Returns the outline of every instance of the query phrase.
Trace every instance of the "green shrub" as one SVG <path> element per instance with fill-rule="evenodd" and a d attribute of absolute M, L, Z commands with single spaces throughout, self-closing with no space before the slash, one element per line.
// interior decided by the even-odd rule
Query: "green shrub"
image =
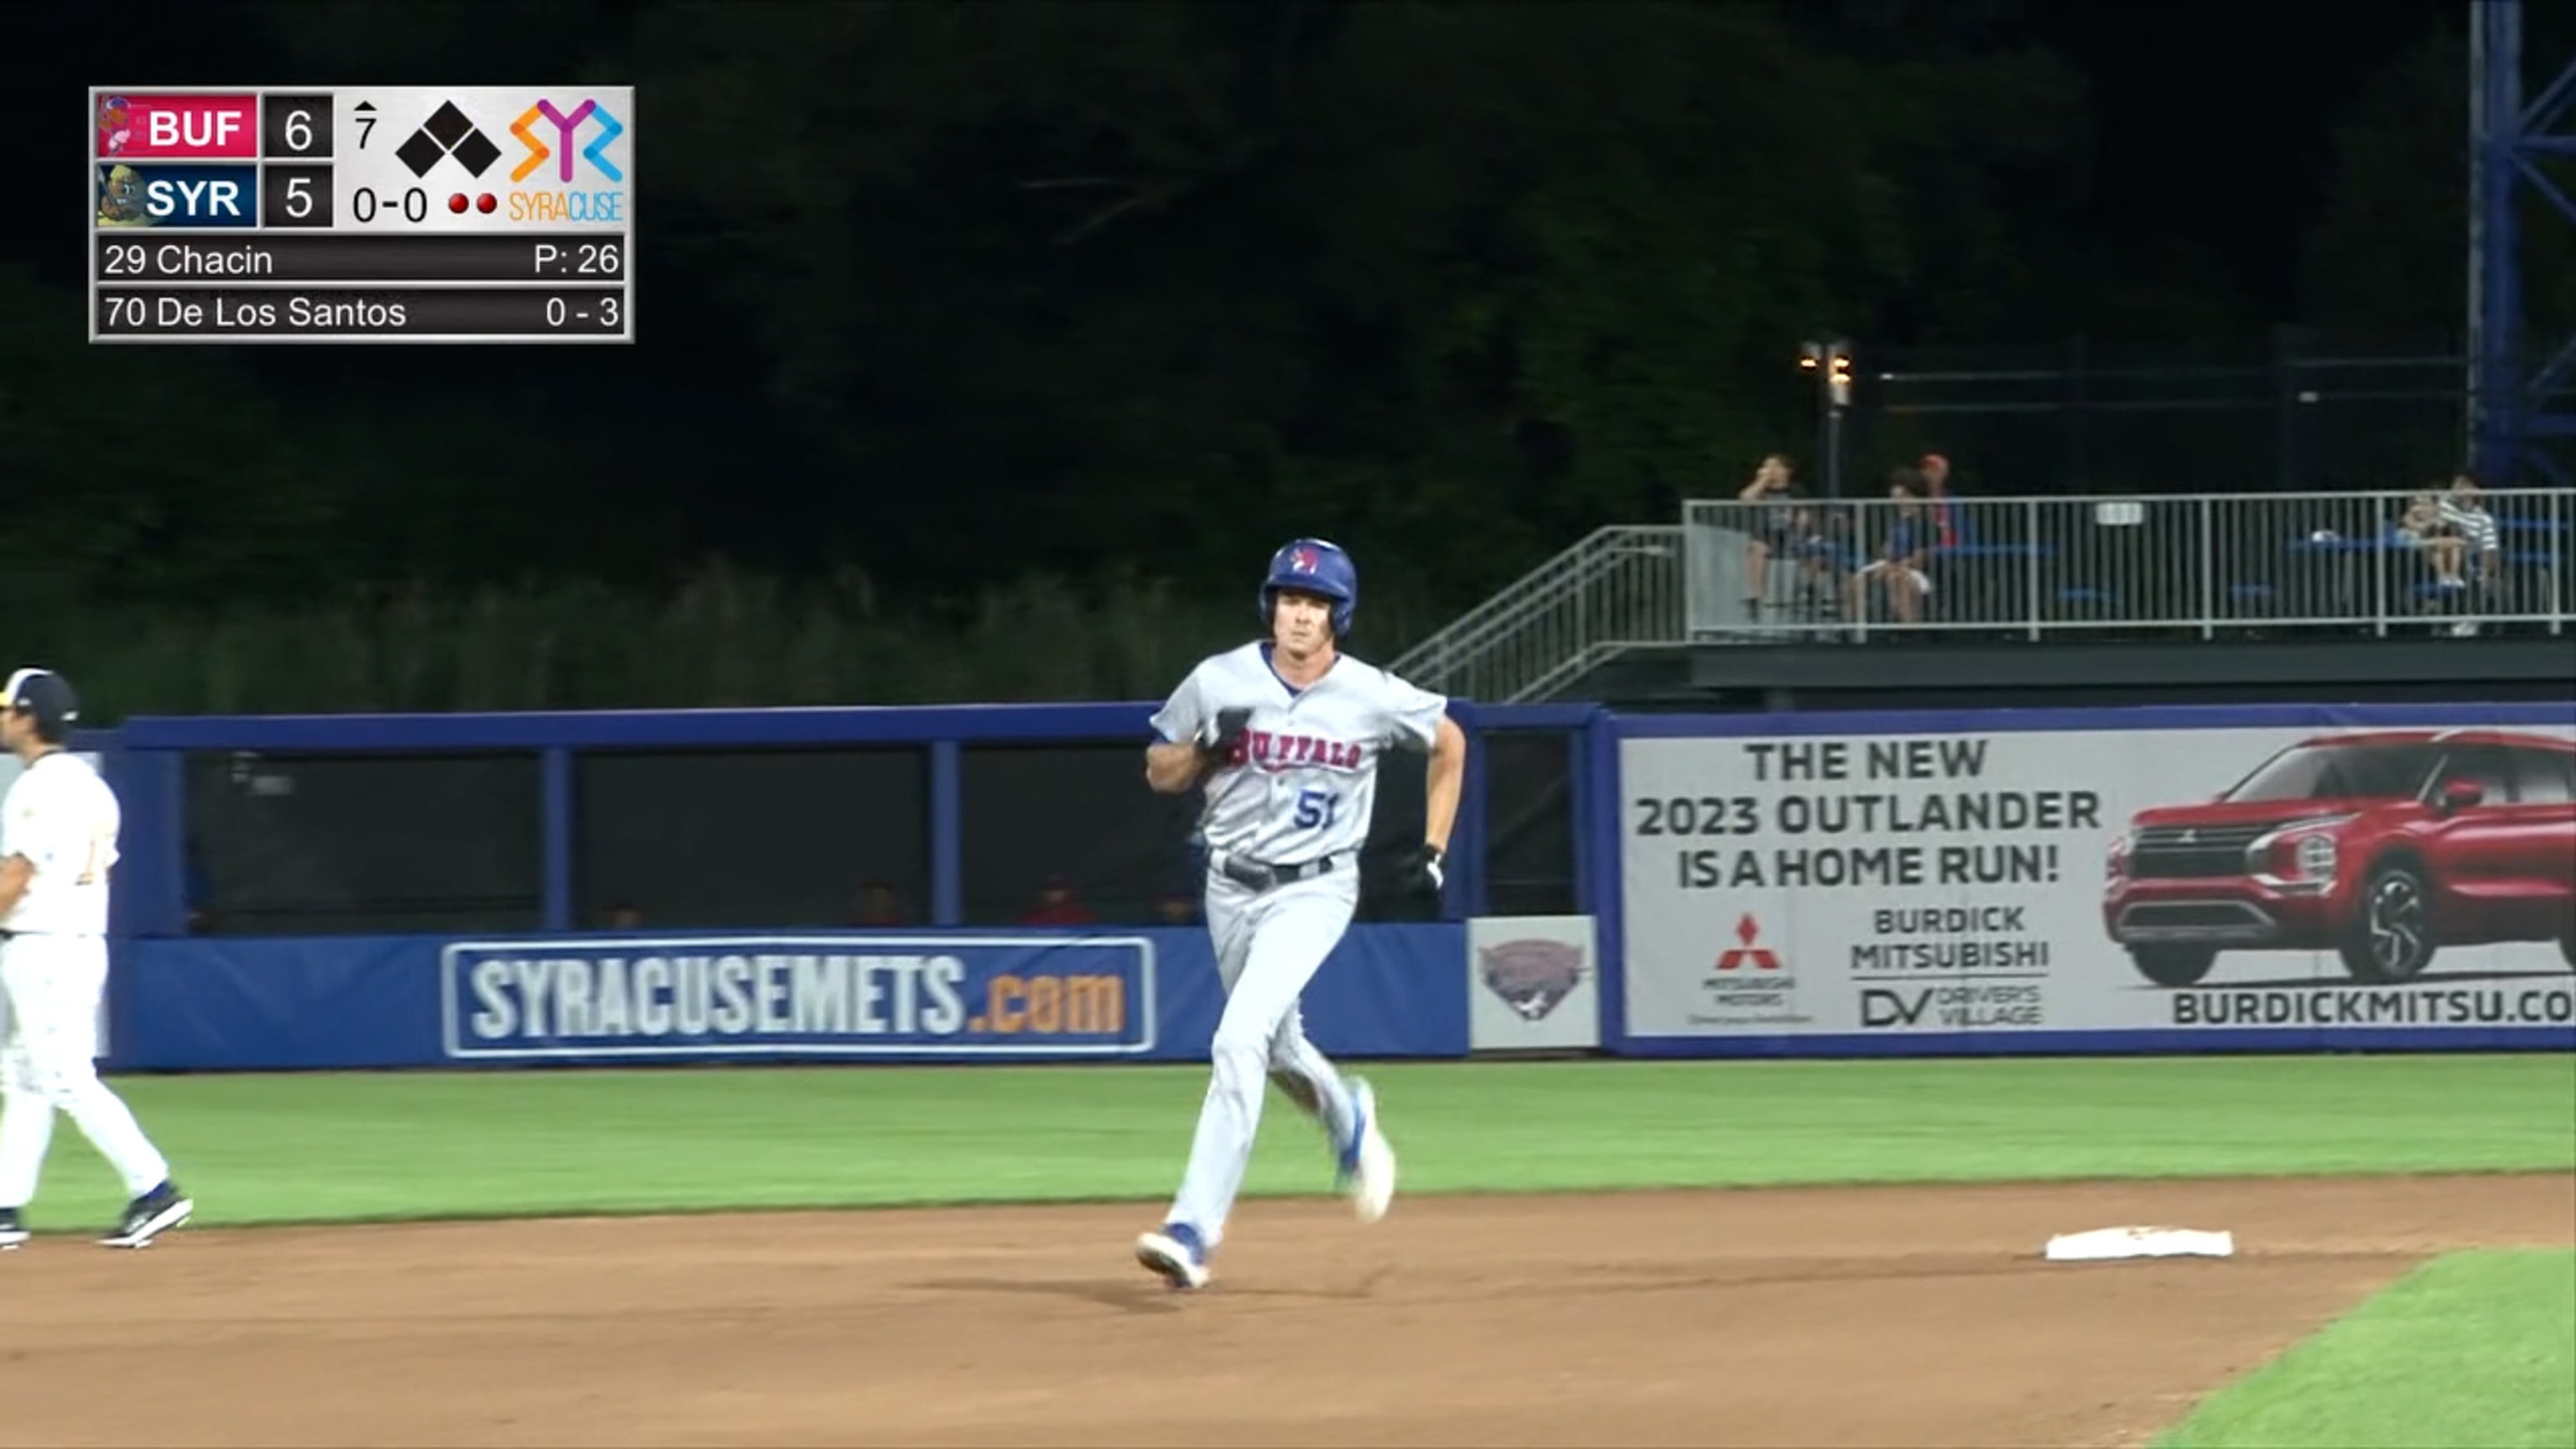
<path fill-rule="evenodd" d="M 78 608 L 0 598 L 17 626 L 13 646 L 22 658 L 64 670 L 83 690 L 96 725 L 131 715 L 902 704 L 1161 698 L 1199 656 L 1253 636 L 1252 586 L 1229 598 L 1180 597 L 1167 585 L 1128 577 L 1091 582 L 1037 576 L 953 602 L 892 605 L 859 574 L 801 585 L 714 564 L 658 595 L 585 581 L 524 582 L 461 593 L 415 589 L 294 606 L 242 605 L 187 617 L 134 607 Z M 1394 601 L 1372 615 L 1370 657 L 1392 659 L 1409 612 Z"/>

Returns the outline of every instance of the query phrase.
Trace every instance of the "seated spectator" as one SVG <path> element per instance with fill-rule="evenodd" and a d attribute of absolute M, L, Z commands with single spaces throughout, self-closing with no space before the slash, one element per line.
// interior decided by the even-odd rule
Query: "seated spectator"
<path fill-rule="evenodd" d="M 2397 540 L 2403 546 L 2418 553 L 2427 563 L 2437 584 L 2444 589 L 2465 588 L 2462 561 L 2466 545 L 2459 529 L 2450 522 L 2440 501 L 2429 491 L 2414 494 L 2397 523 Z"/>
<path fill-rule="evenodd" d="M 1758 621 L 1768 597 L 1768 564 L 1776 555 L 1799 559 L 1806 574 L 1820 582 L 1830 553 L 1816 514 L 1795 482 L 1793 465 L 1784 453 L 1767 454 L 1738 496 L 1745 502 L 1761 506 L 1751 511 L 1743 526 L 1750 536 L 1745 568 L 1747 614 Z"/>
<path fill-rule="evenodd" d="M 890 884 L 879 880 L 867 880 L 860 885 L 846 924 L 855 927 L 879 927 L 909 925 L 911 914 Z"/>
<path fill-rule="evenodd" d="M 1035 926 L 1067 926 L 1093 924 L 1095 917 L 1076 897 L 1070 882 L 1060 875 L 1049 878 L 1041 889 L 1036 904 L 1020 918 L 1020 924 Z"/>
<path fill-rule="evenodd" d="M 1892 618 L 1907 625 L 1922 622 L 1924 600 L 1933 587 L 1926 567 L 1935 536 L 1920 499 L 1926 485 L 1922 473 L 1912 468 L 1899 468 L 1892 476 L 1888 491 L 1893 513 L 1877 556 L 1854 573 L 1849 582 L 1849 616 L 1855 620 L 1866 617 L 1867 587 L 1874 581 L 1884 594 Z"/>
<path fill-rule="evenodd" d="M 621 898 L 610 903 L 602 913 L 600 929 L 615 931 L 629 931 L 639 929 L 644 925 L 643 913 L 632 901 Z"/>

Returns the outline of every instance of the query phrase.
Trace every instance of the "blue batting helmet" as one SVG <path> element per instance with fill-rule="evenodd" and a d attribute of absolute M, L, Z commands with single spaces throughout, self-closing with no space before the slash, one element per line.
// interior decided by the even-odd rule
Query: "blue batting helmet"
<path fill-rule="evenodd" d="M 1301 538 L 1284 545 L 1274 554 L 1259 596 L 1259 614 L 1266 627 L 1272 619 L 1276 594 L 1284 589 L 1316 595 L 1332 601 L 1331 622 L 1336 637 L 1349 634 L 1358 596 L 1357 570 L 1349 555 L 1337 545 L 1320 539 Z"/>

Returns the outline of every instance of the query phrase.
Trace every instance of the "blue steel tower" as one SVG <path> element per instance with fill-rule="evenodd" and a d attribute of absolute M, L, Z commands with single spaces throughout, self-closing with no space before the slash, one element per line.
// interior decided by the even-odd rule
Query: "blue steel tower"
<path fill-rule="evenodd" d="M 2475 471 L 2493 487 L 2525 483 L 2567 486 L 2571 481 L 2571 448 L 2576 448 L 2576 336 L 2528 335 L 2521 265 L 2525 228 L 2576 227 L 2576 200 L 2543 170 L 2543 157 L 2576 158 L 2576 130 L 2569 125 L 2576 107 L 2576 57 L 2568 58 L 2526 104 L 2522 0 L 2471 0 L 2469 276 L 2470 427 Z"/>

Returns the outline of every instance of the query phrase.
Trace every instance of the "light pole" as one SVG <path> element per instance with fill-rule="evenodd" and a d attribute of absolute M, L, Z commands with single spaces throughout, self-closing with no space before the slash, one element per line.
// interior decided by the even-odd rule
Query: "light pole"
<path fill-rule="evenodd" d="M 1817 375 L 1819 387 L 1821 473 L 1827 499 L 1839 500 L 1843 470 L 1842 445 L 1843 418 L 1852 398 L 1852 357 L 1848 341 L 1838 337 L 1825 340 L 1809 340 L 1802 344 L 1800 369 Z"/>

